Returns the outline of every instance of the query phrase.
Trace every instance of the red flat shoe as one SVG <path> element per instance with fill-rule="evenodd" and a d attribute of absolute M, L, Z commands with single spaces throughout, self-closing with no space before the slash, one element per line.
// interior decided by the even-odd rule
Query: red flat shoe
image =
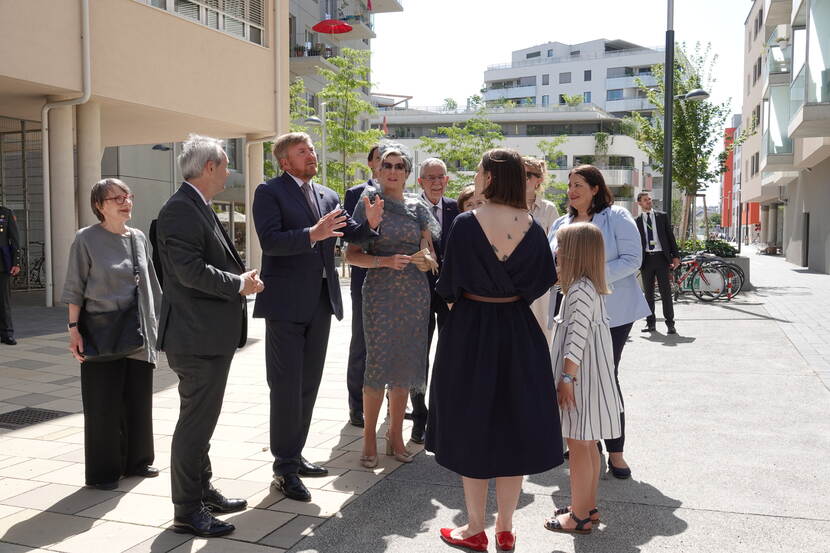
<path fill-rule="evenodd" d="M 504 531 L 495 533 L 497 548 L 501 551 L 513 551 L 515 547 L 516 538 L 516 534 L 511 531 Z"/>
<path fill-rule="evenodd" d="M 465 539 L 456 539 L 451 536 L 452 528 L 440 528 L 440 537 L 445 543 L 451 546 L 465 548 L 475 551 L 487 551 L 488 545 L 488 540 L 485 532 L 481 532 Z"/>

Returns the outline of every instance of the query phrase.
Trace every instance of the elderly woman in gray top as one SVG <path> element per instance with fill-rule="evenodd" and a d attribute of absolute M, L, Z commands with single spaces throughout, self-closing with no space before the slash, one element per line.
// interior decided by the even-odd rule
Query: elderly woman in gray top
<path fill-rule="evenodd" d="M 79 230 L 71 247 L 62 301 L 69 306 L 70 352 L 81 364 L 81 386 L 84 415 L 85 469 L 86 485 L 100 489 L 115 489 L 122 475 L 153 477 L 158 475 L 158 470 L 151 466 L 154 459 L 152 420 L 153 369 L 157 360 L 156 341 L 157 321 L 161 300 L 161 291 L 152 263 L 148 242 L 142 231 L 125 226 L 131 216 L 133 197 L 128 187 L 119 179 L 104 179 L 93 185 L 90 201 L 92 210 L 101 222 Z M 136 295 L 136 281 L 133 272 L 133 244 L 138 268 L 138 311 L 144 343 L 140 351 L 119 358 L 99 361 L 87 360 L 84 355 L 84 340 L 77 325 L 82 308 L 91 313 L 125 310 L 134 303 Z"/>

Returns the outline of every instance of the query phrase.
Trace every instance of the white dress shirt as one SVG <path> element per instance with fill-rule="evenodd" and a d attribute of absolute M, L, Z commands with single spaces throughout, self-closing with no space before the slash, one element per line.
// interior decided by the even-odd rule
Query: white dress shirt
<path fill-rule="evenodd" d="M 659 236 L 657 229 L 656 216 L 653 210 L 647 211 L 649 212 L 643 211 L 641 215 L 642 217 L 643 227 L 646 238 L 646 252 L 659 252 L 663 251 Z M 654 244 L 652 245 L 648 243 L 648 225 L 651 224 Z"/>

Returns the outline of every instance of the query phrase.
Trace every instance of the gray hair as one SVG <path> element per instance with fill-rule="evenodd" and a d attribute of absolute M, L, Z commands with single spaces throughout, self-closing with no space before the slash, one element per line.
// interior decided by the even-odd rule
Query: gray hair
<path fill-rule="evenodd" d="M 419 178 L 423 176 L 424 171 L 429 167 L 434 166 L 440 166 L 443 170 L 446 176 L 447 171 L 447 167 L 444 161 L 435 157 L 431 157 L 426 159 L 420 164 L 419 171 Z"/>
<path fill-rule="evenodd" d="M 397 144 L 392 144 L 381 150 L 381 164 L 385 161 L 387 157 L 395 155 L 401 157 L 404 163 L 406 174 L 409 175 L 412 171 L 412 160 L 410 154 L 406 152 L 404 148 Z"/>
<path fill-rule="evenodd" d="M 183 178 L 187 180 L 201 175 L 207 163 L 210 161 L 219 166 L 227 157 L 224 148 L 224 141 L 210 137 L 193 134 L 189 134 L 187 141 L 182 144 L 182 150 L 178 158 L 178 162 Z"/>

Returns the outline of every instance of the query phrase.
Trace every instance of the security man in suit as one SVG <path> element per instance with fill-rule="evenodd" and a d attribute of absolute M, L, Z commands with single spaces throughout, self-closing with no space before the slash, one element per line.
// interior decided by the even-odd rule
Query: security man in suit
<path fill-rule="evenodd" d="M 20 259 L 21 255 L 20 240 L 16 219 L 11 209 L 0 205 L 0 265 L 0 342 L 10 345 L 16 345 L 17 343 L 14 337 L 11 309 L 11 278 L 17 275 L 20 271 Z"/>
<path fill-rule="evenodd" d="M 231 239 L 224 230 L 210 204 L 213 197 L 223 190 L 228 174 L 228 159 L 220 140 L 192 134 L 184 144 L 178 160 L 185 182 L 160 210 L 157 225 L 158 249 L 165 277 L 157 347 L 166 352 L 169 365 L 179 378 L 180 412 L 172 440 L 170 468 L 175 530 L 203 537 L 214 537 L 228 534 L 235 529 L 233 525 L 216 518 L 212 513 L 229 513 L 244 510 L 248 503 L 243 499 L 228 499 L 213 487 L 209 443 L 220 414 L 230 367 L 236 349 L 245 345 L 247 337 L 246 295 L 263 291 L 264 287 L 255 270 L 246 271 Z"/>
<path fill-rule="evenodd" d="M 378 199 L 372 204 L 364 197 L 367 221 L 359 225 L 341 209 L 337 192 L 313 182 L 317 169 L 317 157 L 310 137 L 304 133 L 287 133 L 274 141 L 274 154 L 284 173 L 257 187 L 252 208 L 253 218 L 262 249 L 262 278 L 267 288 L 255 300 L 254 318 L 266 318 L 266 371 L 270 394 L 270 446 L 275 459 L 273 486 L 289 498 L 300 501 L 311 501 L 311 495 L 299 477 L 325 476 L 328 470 L 307 460 L 302 456 L 323 371 L 332 315 L 342 320 L 343 310 L 338 275 L 333 263 L 336 237 L 343 236 L 346 241 L 364 240 L 376 235 L 383 212 L 383 199 Z"/>
<path fill-rule="evenodd" d="M 457 201 L 444 195 L 449 181 L 446 165 L 443 161 L 437 158 L 428 158 L 420 164 L 418 182 L 422 189 L 422 198 L 441 227 L 441 237 L 439 243 L 435 245 L 437 260 L 440 266 L 452 223 L 459 212 Z M 428 277 L 432 291 L 428 333 L 428 348 L 431 347 L 432 338 L 437 325 L 439 332 L 449 312 L 447 304 L 435 291 L 436 277 L 429 273 Z M 410 394 L 410 398 L 413 406 L 412 415 L 413 424 L 411 438 L 414 443 L 424 443 L 424 434 L 428 412 L 424 393 L 412 390 Z M 425 370 L 428 382 L 428 361 Z"/>
<path fill-rule="evenodd" d="M 654 293 L 654 281 L 656 277 L 660 292 L 664 317 L 668 334 L 676 334 L 669 271 L 677 267 L 680 262 L 678 247 L 666 214 L 652 209 L 653 201 L 648 192 L 640 192 L 636 198 L 642 212 L 635 220 L 640 233 L 644 253 L 641 268 L 641 272 L 645 297 L 651 313 L 647 318 L 647 324 L 641 332 L 654 332 L 656 328 Z"/>

